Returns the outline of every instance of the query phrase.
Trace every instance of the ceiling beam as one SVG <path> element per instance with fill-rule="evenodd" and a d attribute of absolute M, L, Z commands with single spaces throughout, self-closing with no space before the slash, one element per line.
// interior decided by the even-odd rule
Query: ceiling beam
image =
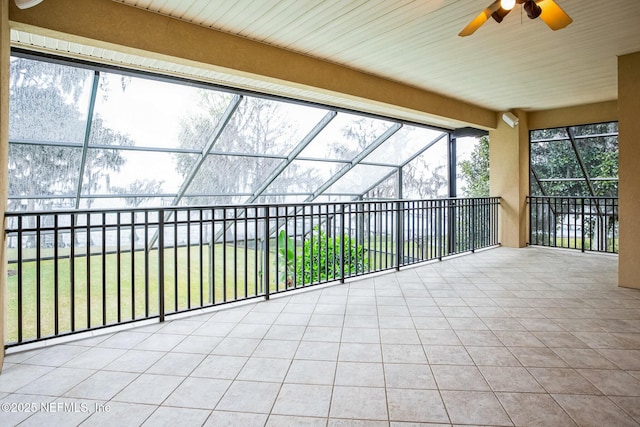
<path fill-rule="evenodd" d="M 378 108 L 397 112 L 399 118 L 404 113 L 424 117 L 424 123 L 453 128 L 467 126 L 491 129 L 496 127 L 496 115 L 494 111 L 429 91 L 309 56 L 286 50 L 109 0 L 57 0 L 43 2 L 37 7 L 21 10 L 10 1 L 10 25 L 15 29 L 70 42 L 195 67 L 248 79 L 256 87 L 278 84 L 304 90 L 310 97 L 328 95 L 337 97 L 342 104 L 336 107 L 348 107 L 349 103 L 371 105 L 372 112 Z"/>

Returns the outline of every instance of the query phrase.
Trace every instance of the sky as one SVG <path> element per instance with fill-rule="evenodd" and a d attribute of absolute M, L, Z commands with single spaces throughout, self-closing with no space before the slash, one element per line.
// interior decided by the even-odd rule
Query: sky
<path fill-rule="evenodd" d="M 174 148 L 178 146 L 179 121 L 197 112 L 198 99 L 196 89 L 184 86 L 137 78 L 131 79 L 125 91 L 121 90 L 120 76 L 108 73 L 109 94 L 106 101 L 99 96 L 97 100 L 96 111 L 105 121 L 108 127 L 130 136 L 135 142 L 135 146 L 150 146 L 168 148 Z M 128 160 L 117 174 L 111 175 L 111 185 L 123 186 L 137 179 L 157 179 L 165 182 L 164 188 L 167 192 L 176 191 L 182 181 L 182 177 L 176 171 L 173 155 L 166 153 L 154 153 L 129 151 L 122 153 Z"/>

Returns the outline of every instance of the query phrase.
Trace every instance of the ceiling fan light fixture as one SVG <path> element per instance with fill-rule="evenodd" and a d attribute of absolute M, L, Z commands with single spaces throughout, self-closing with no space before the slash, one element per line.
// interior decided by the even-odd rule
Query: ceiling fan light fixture
<path fill-rule="evenodd" d="M 501 0 L 500 6 L 501 8 L 506 10 L 510 10 L 514 8 L 516 3 L 516 0 Z"/>
<path fill-rule="evenodd" d="M 506 15 L 511 11 L 507 10 L 500 7 L 496 11 L 491 14 L 491 16 L 496 22 L 501 23 Z"/>
<path fill-rule="evenodd" d="M 31 7 L 35 6 L 43 1 L 44 0 L 15 0 L 15 2 L 18 8 L 23 9 L 31 8 Z"/>
<path fill-rule="evenodd" d="M 537 5 L 535 1 L 533 0 L 527 0 L 526 2 L 525 0 L 523 7 L 527 15 L 530 19 L 535 19 L 539 17 L 541 15 L 542 11 L 541 7 Z"/>
<path fill-rule="evenodd" d="M 493 2 L 471 21 L 458 35 L 464 37 L 472 35 L 491 17 L 498 23 L 502 22 L 503 18 L 513 9 L 503 9 L 503 3 L 506 8 L 512 3 L 514 8 L 516 4 L 521 5 L 530 19 L 535 19 L 539 17 L 551 30 L 555 31 L 566 27 L 573 22 L 570 16 L 553 0 L 512 0 L 507 3 L 507 0 L 493 0 Z"/>

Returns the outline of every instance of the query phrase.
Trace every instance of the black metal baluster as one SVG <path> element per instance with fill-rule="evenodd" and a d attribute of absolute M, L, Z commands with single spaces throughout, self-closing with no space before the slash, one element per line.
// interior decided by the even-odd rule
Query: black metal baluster
<path fill-rule="evenodd" d="M 334 279 L 333 277 L 330 277 L 329 270 L 329 257 L 328 259 L 329 251 L 329 229 L 328 231 L 329 225 L 329 205 L 323 205 L 325 210 L 324 219 L 325 234 L 324 248 L 326 256 L 324 260 L 325 264 L 325 281 L 328 281 Z"/>
<path fill-rule="evenodd" d="M 75 218 L 75 214 L 71 214 L 70 237 L 70 305 L 70 328 L 72 332 L 75 331 L 75 248 L 76 240 L 75 225 L 76 223 Z"/>
<path fill-rule="evenodd" d="M 238 294 L 237 290 L 238 286 L 238 259 L 237 246 L 238 242 L 237 233 L 237 208 L 234 208 L 233 211 L 234 212 L 233 217 L 233 228 L 234 232 L 233 241 L 234 242 L 233 247 L 233 266 L 234 264 L 233 273 L 233 288 L 234 300 L 238 300 Z"/>
<path fill-rule="evenodd" d="M 257 206 L 254 210 L 254 295 L 257 296 L 259 292 L 258 293 L 259 271 L 259 238 L 259 212 Z"/>
<path fill-rule="evenodd" d="M 17 323 L 18 333 L 17 342 L 20 343 L 23 341 L 23 279 L 24 275 L 23 270 L 24 266 L 23 257 L 23 216 L 18 216 L 17 227 L 18 225 L 17 240 L 18 240 L 17 247 L 17 301 L 18 305 L 17 310 Z"/>
<path fill-rule="evenodd" d="M 165 317 L 165 283 L 164 270 L 165 232 L 164 227 L 165 213 L 163 209 L 158 212 L 158 239 L 157 243 L 158 247 L 158 305 L 159 321 L 164 323 Z"/>
<path fill-rule="evenodd" d="M 187 209 L 187 244 L 186 248 L 187 264 L 186 278 L 187 304 L 187 309 L 191 309 L 191 285 L 192 287 L 191 278 L 191 210 Z"/>
<path fill-rule="evenodd" d="M 58 234 L 59 224 L 58 220 L 59 218 L 57 214 L 54 214 L 54 254 L 53 258 L 54 268 L 54 275 L 53 279 L 54 283 L 54 334 L 56 337 L 59 333 L 59 264 L 59 236 Z"/>
<path fill-rule="evenodd" d="M 204 305 L 204 254 L 203 256 L 204 233 L 203 209 L 199 209 L 198 225 L 199 231 L 198 239 L 199 261 L 199 304 L 202 308 Z"/>
<path fill-rule="evenodd" d="M 87 324 L 86 328 L 89 329 L 91 328 L 91 231 L 90 224 L 91 214 L 87 212 L 86 225 L 86 296 Z"/>
<path fill-rule="evenodd" d="M 42 246 L 41 237 L 41 216 L 36 214 L 36 335 L 37 339 L 41 339 L 41 269 L 41 244 Z"/>
<path fill-rule="evenodd" d="M 346 208 L 344 203 L 341 204 L 340 225 L 340 271 L 341 283 L 345 283 L 345 224 L 345 217 L 346 213 L 345 210 Z"/>
<path fill-rule="evenodd" d="M 106 272 L 107 268 L 106 257 L 107 257 L 106 250 L 106 212 L 103 212 L 101 218 L 102 225 L 101 226 L 101 274 L 102 296 L 102 324 L 103 326 L 107 324 L 107 281 Z"/>
<path fill-rule="evenodd" d="M 470 211 L 470 220 L 471 224 L 470 227 L 471 253 L 475 252 L 476 247 L 475 234 L 475 226 L 476 228 L 475 218 L 476 212 L 475 199 L 471 199 L 470 204 L 471 202 Z"/>
<path fill-rule="evenodd" d="M 135 224 L 136 224 L 135 217 L 135 213 L 133 210 L 131 213 L 131 231 L 130 246 L 131 254 L 130 252 L 131 264 L 131 320 L 134 320 L 136 317 L 136 301 L 135 286 L 136 278 L 135 271 L 136 273 L 135 266 L 136 266 L 135 257 L 136 252 L 135 247 L 136 237 L 137 239 Z"/>
<path fill-rule="evenodd" d="M 265 216 L 264 220 L 265 226 L 265 267 L 264 271 L 265 285 L 265 299 L 268 300 L 270 299 L 270 261 L 270 211 L 268 207 L 265 207 Z"/>
<path fill-rule="evenodd" d="M 227 226 L 227 208 L 222 209 L 223 214 L 222 229 L 223 236 L 222 255 L 222 266 L 223 272 L 222 276 L 223 296 L 223 302 L 227 302 L 227 232 L 226 234 Z"/>
<path fill-rule="evenodd" d="M 149 279 L 149 253 L 152 248 L 149 245 L 149 212 L 145 210 L 144 215 L 144 223 L 145 221 L 144 230 L 144 291 L 145 305 L 144 303 L 145 317 L 148 318 L 149 316 L 149 310 L 150 306 L 149 295 L 150 286 Z"/>
<path fill-rule="evenodd" d="M 173 214 L 173 222 L 172 226 L 173 232 L 173 240 L 172 244 L 173 248 L 173 269 L 174 305 L 174 312 L 178 312 L 179 304 L 179 259 L 178 254 L 179 250 L 178 239 L 178 230 L 179 224 L 178 217 L 179 211 L 174 209 Z"/>
<path fill-rule="evenodd" d="M 213 207 L 211 210 L 211 234 L 209 239 L 210 243 L 209 245 L 210 251 L 209 250 L 210 266 L 209 278 L 210 286 L 210 298 L 211 304 L 215 305 L 216 301 L 215 300 L 215 269 L 216 265 L 215 258 L 215 223 L 216 225 L 215 216 L 215 210 Z"/>
<path fill-rule="evenodd" d="M 249 268 L 248 257 L 248 210 L 246 207 L 244 211 L 245 212 L 244 223 L 244 298 L 246 299 L 248 296 L 248 272 Z"/>
<path fill-rule="evenodd" d="M 121 297 L 121 236 L 121 213 L 117 212 L 116 228 L 117 232 L 116 253 L 116 259 L 117 261 L 116 270 L 117 280 L 116 278 L 117 290 L 117 322 L 121 324 L 121 310 L 122 306 Z"/>

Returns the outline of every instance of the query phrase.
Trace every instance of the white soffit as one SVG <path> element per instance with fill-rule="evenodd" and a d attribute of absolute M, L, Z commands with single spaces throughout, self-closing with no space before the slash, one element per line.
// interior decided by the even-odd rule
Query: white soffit
<path fill-rule="evenodd" d="M 555 0 L 575 21 L 561 31 L 552 31 L 540 20 L 529 20 L 517 7 L 499 25 L 491 19 L 472 36 L 463 38 L 457 36 L 458 32 L 492 0 L 235 0 L 112 0 L 125 4 L 340 64 L 497 111 L 519 108 L 541 110 L 617 99 L 617 56 L 640 51 L 640 0 L 626 0 L 587 2 L 580 0 Z M 422 115 L 326 93 L 188 67 L 167 62 L 54 40 L 12 30 L 13 45 L 34 48 L 182 76 L 249 89 L 309 100 L 455 128 L 457 124 Z"/>
<path fill-rule="evenodd" d="M 247 0 L 113 0 L 126 4 L 334 62 L 495 110 L 515 108 L 545 109 L 617 99 L 617 56 L 640 50 L 640 0 L 599 1 L 555 0 L 574 20 L 570 27 L 553 32 L 540 20 L 529 20 L 518 5 L 499 25 L 491 19 L 471 37 L 459 38 L 457 33 L 493 0 L 486 0 Z"/>

